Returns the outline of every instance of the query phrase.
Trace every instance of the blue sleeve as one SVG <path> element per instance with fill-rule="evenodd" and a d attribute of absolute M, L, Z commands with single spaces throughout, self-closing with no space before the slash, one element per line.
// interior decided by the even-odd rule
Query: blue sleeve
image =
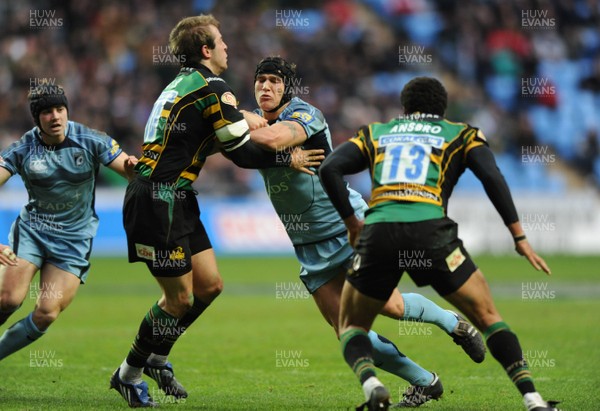
<path fill-rule="evenodd" d="M 308 138 L 319 133 L 327 127 L 323 114 L 314 107 L 307 104 L 300 104 L 295 106 L 280 120 L 285 121 L 294 121 L 300 124 L 304 129 Z"/>
<path fill-rule="evenodd" d="M 22 139 L 12 143 L 12 144 L 0 153 L 0 167 L 7 169 L 12 175 L 19 174 L 20 167 L 23 163 L 23 150 L 18 149 L 23 147 Z"/>
<path fill-rule="evenodd" d="M 88 129 L 87 131 L 92 137 L 90 141 L 92 146 L 90 147 L 92 152 L 100 163 L 107 166 L 123 152 L 116 140 L 104 133 L 93 129 Z"/>

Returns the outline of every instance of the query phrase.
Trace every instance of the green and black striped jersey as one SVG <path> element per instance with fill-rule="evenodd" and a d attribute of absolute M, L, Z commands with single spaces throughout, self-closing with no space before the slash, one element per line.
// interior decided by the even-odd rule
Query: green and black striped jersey
<path fill-rule="evenodd" d="M 446 215 L 447 202 L 460 176 L 465 170 L 467 153 L 474 148 L 488 143 L 481 131 L 465 123 L 455 123 L 438 116 L 426 114 L 414 114 L 395 119 L 387 123 L 375 123 L 362 127 L 350 141 L 356 144 L 368 161 L 372 182 L 372 191 L 366 223 L 390 221 L 418 221 L 442 217 Z"/>
<path fill-rule="evenodd" d="M 237 100 L 226 82 L 220 77 L 215 75 L 207 68 L 201 64 L 200 68 L 182 68 L 179 74 L 163 91 L 156 101 L 146 124 L 142 149 L 144 153 L 135 168 L 138 174 L 153 181 L 169 183 L 175 188 L 192 190 L 192 186 L 209 155 L 216 149 L 215 145 L 220 144 L 225 151 L 231 151 L 241 146 L 249 140 L 249 132 L 248 125 L 243 116 L 237 109 Z"/>

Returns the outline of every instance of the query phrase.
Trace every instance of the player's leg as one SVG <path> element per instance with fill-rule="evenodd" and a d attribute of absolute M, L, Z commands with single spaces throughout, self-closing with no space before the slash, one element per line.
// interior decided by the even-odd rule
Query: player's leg
<path fill-rule="evenodd" d="M 354 253 L 348 242 L 348 236 L 344 233 L 338 237 L 313 244 L 295 247 L 295 253 L 302 266 L 300 278 L 311 295 L 324 318 L 333 328 L 338 337 L 338 332 L 340 300 L 346 272 L 351 265 Z M 421 388 L 429 387 L 435 380 L 435 375 L 419 366 L 399 351 L 393 342 L 371 330 L 368 335 L 373 347 L 373 355 L 376 366 L 397 376 Z M 395 293 L 399 298 L 398 316 L 402 315 L 403 301 L 396 289 Z M 397 301 L 392 296 L 389 301 Z"/>
<path fill-rule="evenodd" d="M 389 393 L 378 379 L 376 375 L 373 354 L 373 347 L 368 334 L 374 320 L 385 304 L 386 299 L 377 299 L 363 294 L 354 287 L 350 282 L 346 281 L 342 292 L 340 312 L 340 341 L 342 354 L 346 362 L 354 372 L 361 384 L 369 409 L 387 409 L 390 399 Z"/>
<path fill-rule="evenodd" d="M 150 355 L 164 343 L 173 337 L 181 334 L 185 331 L 180 327 L 179 321 L 192 306 L 192 270 L 181 274 L 175 270 L 172 277 L 156 276 L 157 273 L 168 274 L 164 269 L 152 269 L 153 262 L 148 265 L 160 286 L 163 292 L 160 302 L 153 304 L 142 320 L 128 355 L 117 370 L 113 374 L 110 381 L 110 387 L 118 391 L 131 407 L 152 407 L 156 405 L 149 393 L 147 382 L 142 380 L 142 376 Z M 171 383 L 174 378 L 171 367 Z M 183 391 L 183 396 L 187 396 L 187 392 Z M 185 266 L 191 267 L 190 263 Z"/>
<path fill-rule="evenodd" d="M 29 315 L 13 325 L 0 338 L 0 359 L 5 357 L 30 344 L 42 336 L 63 310 L 67 308 L 76 294 L 81 280 L 73 274 L 46 262 L 40 270 L 40 286 L 37 292 L 37 301 L 34 309 Z"/>
<path fill-rule="evenodd" d="M 414 362 L 400 351 L 393 342 L 371 330 L 367 333 L 373 347 L 373 358 L 376 366 L 407 381 L 414 386 L 427 387 L 435 381 L 436 375 L 426 370 Z M 312 295 L 321 313 L 325 319 L 333 328 L 337 335 L 338 329 L 340 302 L 345 276 L 345 270 L 340 270 L 336 276 L 313 292 Z"/>
<path fill-rule="evenodd" d="M 121 365 L 119 375 L 121 381 L 135 385 L 141 383 L 143 370 L 151 354 L 157 350 L 164 343 L 185 330 L 180 329 L 179 321 L 192 305 L 191 299 L 192 293 L 192 270 L 181 275 L 170 277 L 155 277 L 160 286 L 163 293 L 159 301 L 152 305 L 141 322 L 138 331 L 128 355 Z"/>
<path fill-rule="evenodd" d="M 31 281 L 38 269 L 35 265 L 19 257 L 16 266 L 8 266 L 0 265 L 0 325 L 4 324 L 11 315 L 19 308 L 29 292 Z"/>
<path fill-rule="evenodd" d="M 7 320 L 21 305 L 26 296 L 29 291 L 30 284 L 36 272 L 43 263 L 43 250 L 41 249 L 42 243 L 38 237 L 38 233 L 31 229 L 27 224 L 23 223 L 21 219 L 18 219 L 12 224 L 9 236 L 9 242 L 10 246 L 17 258 L 17 266 L 6 266 L 0 265 L 0 325 L 4 324 Z"/>
<path fill-rule="evenodd" d="M 553 404 L 547 404 L 536 391 L 531 373 L 522 353 L 522 349 L 516 335 L 502 319 L 495 306 L 489 286 L 481 271 L 477 269 L 459 289 L 452 293 L 444 296 L 445 299 L 454 305 L 470 319 L 484 334 L 487 345 L 493 357 L 502 365 L 510 379 L 524 397 L 526 408 L 531 411 L 554 410 Z"/>
<path fill-rule="evenodd" d="M 147 361 L 144 372 L 156 381 L 165 394 L 172 395 L 177 398 L 184 398 L 188 395 L 185 389 L 175 378 L 172 364 L 168 360 L 168 356 L 173 346 L 181 334 L 187 330 L 218 296 L 223 288 L 223 282 L 218 270 L 215 254 L 213 248 L 208 248 L 192 256 L 192 265 L 193 269 L 192 278 L 193 288 L 192 305 L 178 321 L 178 332 L 174 335 L 165 337 L 164 341 L 154 349 Z M 165 302 L 164 296 L 159 303 L 161 307 Z"/>

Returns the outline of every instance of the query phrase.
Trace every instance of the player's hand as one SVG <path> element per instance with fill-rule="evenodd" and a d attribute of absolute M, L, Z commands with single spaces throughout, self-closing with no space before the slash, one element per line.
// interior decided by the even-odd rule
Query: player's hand
<path fill-rule="evenodd" d="M 531 265 L 537 270 L 543 270 L 546 274 L 551 275 L 551 271 L 544 259 L 536 254 L 531 246 L 525 238 L 524 240 L 518 241 L 515 246 L 517 253 L 527 258 Z"/>
<path fill-rule="evenodd" d="M 298 147 L 295 147 L 291 154 L 291 162 L 290 167 L 298 171 L 303 172 L 310 175 L 314 175 L 315 173 L 306 167 L 314 167 L 319 166 L 324 158 L 324 149 L 315 149 L 305 150 Z"/>
<path fill-rule="evenodd" d="M 364 222 L 354 215 L 350 216 L 343 220 L 348 230 L 348 237 L 350 245 L 354 248 L 356 247 L 359 237 L 364 225 Z"/>
<path fill-rule="evenodd" d="M 3 265 L 16 266 L 17 264 L 17 257 L 13 251 L 9 246 L 1 245 L 0 243 L 0 264 Z"/>
<path fill-rule="evenodd" d="M 261 116 L 255 113 L 246 111 L 244 110 L 240 110 L 244 117 L 244 118 L 248 124 L 250 131 L 255 130 L 263 127 L 267 127 L 269 125 L 267 120 Z"/>
<path fill-rule="evenodd" d="M 124 161 L 124 169 L 128 179 L 130 182 L 135 176 L 134 168 L 137 163 L 138 163 L 138 159 L 134 156 L 130 155 Z"/>

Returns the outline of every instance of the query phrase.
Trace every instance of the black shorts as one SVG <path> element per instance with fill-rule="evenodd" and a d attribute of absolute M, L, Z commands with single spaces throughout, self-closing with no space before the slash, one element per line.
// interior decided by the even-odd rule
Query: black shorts
<path fill-rule="evenodd" d="M 129 262 L 145 262 L 154 276 L 159 277 L 175 277 L 180 276 L 192 270 L 191 257 L 199 252 L 212 248 L 209 238 L 200 219 L 199 207 L 193 191 L 185 190 L 173 190 L 169 184 L 152 182 L 142 178 L 138 177 L 128 185 L 125 196 L 123 211 L 123 222 L 127 237 Z"/>
<path fill-rule="evenodd" d="M 378 223 L 365 225 L 359 239 L 353 264 L 347 274 L 348 281 L 362 293 L 376 299 L 387 301 L 396 287 L 403 273 L 407 272 L 418 287 L 430 285 L 442 296 L 449 294 L 457 290 L 477 269 L 457 235 L 457 224 L 449 218 L 442 218 L 410 223 Z"/>

